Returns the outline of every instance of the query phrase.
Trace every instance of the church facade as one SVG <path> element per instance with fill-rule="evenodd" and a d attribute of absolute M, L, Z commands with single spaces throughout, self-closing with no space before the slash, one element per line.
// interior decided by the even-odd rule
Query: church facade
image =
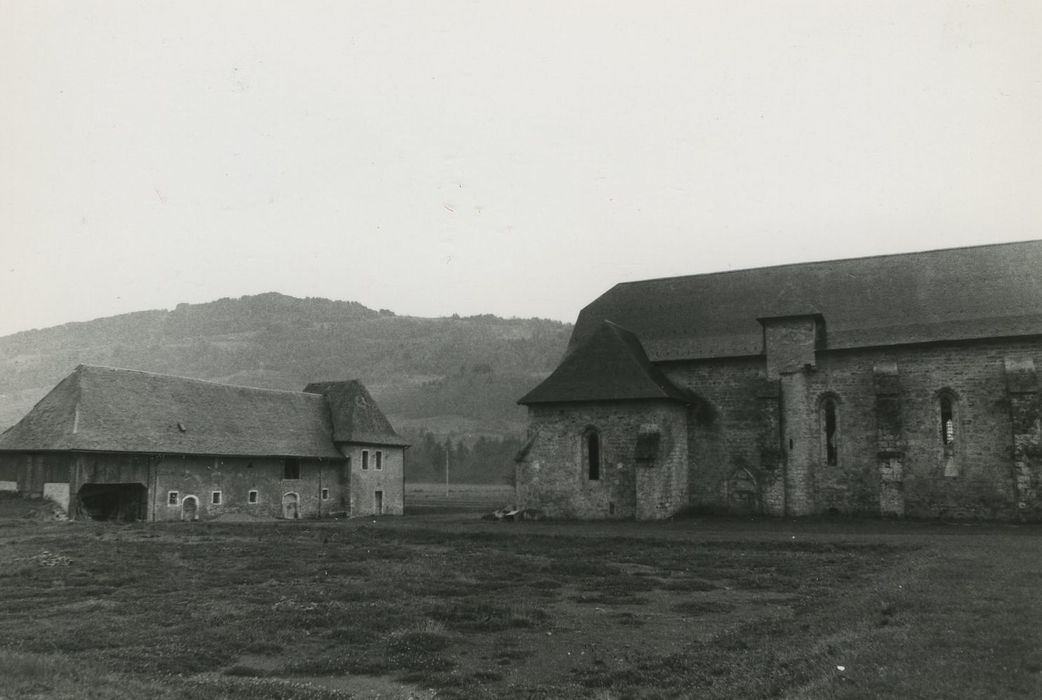
<path fill-rule="evenodd" d="M 1037 241 L 716 273 L 619 284 L 581 310 L 564 360 L 548 378 L 519 401 L 529 409 L 529 437 L 517 460 L 518 506 L 543 510 L 549 517 L 658 519 L 686 510 L 793 515 L 840 513 L 924 517 L 1042 520 L 1042 406 L 1036 369 L 1042 361 L 1042 241 Z"/>

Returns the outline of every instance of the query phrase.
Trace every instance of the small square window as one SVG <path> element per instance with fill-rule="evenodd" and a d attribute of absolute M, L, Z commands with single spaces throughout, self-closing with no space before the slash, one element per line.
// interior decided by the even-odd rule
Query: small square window
<path fill-rule="evenodd" d="M 250 490 L 248 493 L 248 503 L 253 504 L 258 503 L 258 490 Z"/>
<path fill-rule="evenodd" d="M 168 505 L 175 506 L 179 504 L 179 491 L 168 491 Z"/>
<path fill-rule="evenodd" d="M 375 469 L 382 470 L 382 451 L 377 450 L 379 451 L 375 451 Z"/>
<path fill-rule="evenodd" d="M 322 488 L 321 491 L 321 500 L 328 500 L 329 498 L 329 489 L 327 488 Z"/>
<path fill-rule="evenodd" d="M 216 505 L 220 505 L 222 502 L 222 491 L 213 491 L 211 494 L 211 504 Z"/>
<path fill-rule="evenodd" d="M 369 450 L 362 450 L 361 457 L 362 457 L 361 462 L 361 470 L 368 470 L 369 466 Z"/>

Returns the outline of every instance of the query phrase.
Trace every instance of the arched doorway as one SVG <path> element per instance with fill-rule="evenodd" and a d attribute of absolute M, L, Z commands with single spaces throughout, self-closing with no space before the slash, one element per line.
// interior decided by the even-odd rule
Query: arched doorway
<path fill-rule="evenodd" d="M 283 518 L 288 519 L 299 519 L 299 495 L 294 492 L 284 493 L 282 501 L 283 511 Z"/>
<path fill-rule="evenodd" d="M 198 519 L 198 500 L 194 495 L 184 496 L 182 500 L 181 519 L 185 521 L 194 521 Z"/>

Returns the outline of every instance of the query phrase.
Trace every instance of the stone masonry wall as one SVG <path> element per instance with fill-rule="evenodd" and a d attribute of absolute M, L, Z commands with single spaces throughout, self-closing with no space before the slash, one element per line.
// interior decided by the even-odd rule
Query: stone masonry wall
<path fill-rule="evenodd" d="M 343 462 L 331 460 L 299 460 L 299 479 L 285 479 L 283 459 L 234 457 L 230 458 L 165 456 L 156 459 L 154 483 L 148 484 L 154 520 L 181 520 L 184 499 L 194 495 L 198 502 L 198 516 L 200 520 L 222 518 L 242 518 L 274 519 L 283 517 L 283 499 L 288 494 L 296 494 L 298 518 L 321 518 L 336 510 L 343 488 Z M 212 503 L 214 491 L 221 491 L 220 504 Z M 250 490 L 257 491 L 257 503 L 249 503 Z M 177 491 L 177 504 L 170 502 L 169 493 Z"/>
<path fill-rule="evenodd" d="M 363 445 L 342 445 L 341 450 L 350 460 L 350 484 L 348 510 L 352 516 L 387 514 L 401 515 L 404 511 L 404 448 L 394 447 Z M 362 450 L 369 451 L 368 469 L 362 469 Z M 376 461 L 375 454 L 378 450 L 382 453 L 381 469 L 376 469 Z M 380 492 L 380 504 L 377 503 L 377 492 Z"/>
<path fill-rule="evenodd" d="M 146 519 L 159 521 L 180 520 L 185 497 L 194 496 L 198 502 L 197 517 L 201 519 L 236 517 L 271 519 L 283 517 L 283 497 L 289 493 L 297 494 L 299 518 L 323 517 L 343 508 L 339 505 L 346 490 L 344 462 L 339 460 L 300 460 L 300 479 L 284 479 L 283 459 L 234 457 L 160 456 L 130 454 L 40 453 L 2 453 L 0 457 L 0 475 L 9 475 L 18 483 L 20 492 L 30 496 L 42 496 L 49 484 L 65 484 L 70 514 L 74 516 L 77 509 L 77 493 L 84 484 L 142 484 L 148 491 Z M 250 490 L 258 491 L 256 503 L 249 503 Z M 220 503 L 212 503 L 215 490 L 220 492 Z M 171 502 L 170 492 L 176 492 L 176 502 Z"/>
<path fill-rule="evenodd" d="M 1010 394 L 1006 380 L 1006 363 L 1042 363 L 1042 341 L 1028 339 L 939 344 L 817 353 L 816 366 L 802 372 L 799 380 L 781 386 L 782 419 L 778 421 L 769 391 L 765 392 L 766 364 L 763 357 L 660 364 L 672 382 L 696 392 L 711 404 L 715 418 L 711 423 L 694 427 L 690 434 L 690 502 L 698 507 L 734 510 L 748 503 L 748 498 L 734 499 L 734 490 L 755 483 L 758 508 L 776 514 L 783 500 L 786 512 L 805 512 L 802 506 L 793 509 L 791 482 L 783 497 L 777 487 L 779 472 L 791 473 L 794 460 L 805 466 L 810 499 L 806 512 L 896 513 L 897 507 L 883 507 L 900 493 L 904 514 L 919 517 L 998 518 L 1039 517 L 1038 491 L 1042 432 L 1037 426 L 1037 393 Z M 837 401 L 837 465 L 826 465 L 821 401 L 827 396 Z M 939 396 L 943 393 L 954 398 L 955 441 L 947 447 L 942 440 Z M 900 379 L 898 393 L 877 395 L 876 370 L 880 365 L 892 365 Z M 770 449 L 776 422 L 781 454 Z M 802 412 L 798 431 L 791 424 L 794 410 Z"/>
<path fill-rule="evenodd" d="M 519 507 L 542 510 L 548 517 L 594 519 L 658 518 L 671 516 L 687 503 L 687 435 L 688 409 L 677 401 L 614 401 L 529 406 L 529 434 L 533 442 L 523 461 L 517 465 L 517 497 Z M 600 479 L 590 480 L 583 454 L 583 436 L 591 426 L 600 434 Z M 637 463 L 635 452 L 638 434 L 657 427 L 659 442 L 657 456 L 652 463 Z"/>
<path fill-rule="evenodd" d="M 702 420 L 691 419 L 688 430 L 690 460 L 688 465 L 689 501 L 695 509 L 770 512 L 765 494 L 771 494 L 776 501 L 784 498 L 776 486 L 784 476 L 784 454 L 781 450 L 779 388 L 765 379 L 763 358 L 738 358 L 733 360 L 712 360 L 701 362 L 670 363 L 659 365 L 670 380 L 677 385 L 691 390 L 710 404 Z M 747 495 L 750 482 L 756 491 L 751 496 Z M 784 504 L 775 502 L 774 507 L 779 508 Z"/>

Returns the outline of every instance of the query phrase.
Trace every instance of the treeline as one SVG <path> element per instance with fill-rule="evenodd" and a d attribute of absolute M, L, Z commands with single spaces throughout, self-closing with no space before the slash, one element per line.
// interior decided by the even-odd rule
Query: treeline
<path fill-rule="evenodd" d="M 521 446 L 521 439 L 514 437 L 492 438 L 481 436 L 475 439 L 445 437 L 441 439 L 426 430 L 418 433 L 405 432 L 404 436 L 411 442 L 406 458 L 406 480 L 414 482 L 445 482 L 447 461 L 450 483 L 514 484 L 514 459 Z"/>

